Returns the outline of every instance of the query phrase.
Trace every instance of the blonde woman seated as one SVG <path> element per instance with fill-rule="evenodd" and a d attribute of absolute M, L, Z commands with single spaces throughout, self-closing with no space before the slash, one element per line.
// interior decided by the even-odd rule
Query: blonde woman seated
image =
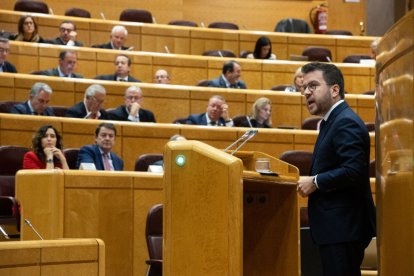
<path fill-rule="evenodd" d="M 66 159 L 62 151 L 62 141 L 61 137 L 55 128 L 51 125 L 46 125 L 39 128 L 35 134 L 32 140 L 32 145 L 33 151 L 27 152 L 23 159 L 23 169 L 55 169 L 53 168 L 69 169 Z"/>
<path fill-rule="evenodd" d="M 272 122 L 271 123 L 272 109 L 272 104 L 270 100 L 267 98 L 263 97 L 256 100 L 252 107 L 252 114 L 250 118 L 246 116 L 247 120 L 242 123 L 241 126 L 243 127 L 266 128 L 271 128 Z"/>
<path fill-rule="evenodd" d="M 303 77 L 304 75 L 301 70 L 302 68 L 303 67 L 299 67 L 296 71 L 294 75 L 293 81 L 293 85 L 288 87 L 283 91 L 287 92 L 303 92 Z"/>

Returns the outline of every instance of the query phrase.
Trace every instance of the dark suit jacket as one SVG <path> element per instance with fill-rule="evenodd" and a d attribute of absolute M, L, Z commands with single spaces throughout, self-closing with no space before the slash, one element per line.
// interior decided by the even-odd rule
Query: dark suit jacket
<path fill-rule="evenodd" d="M 52 69 L 44 70 L 35 72 L 35 74 L 39 75 L 52 76 L 58 76 L 59 78 L 59 73 L 58 68 L 54 68 Z M 73 73 L 72 74 L 71 78 L 83 78 L 83 76 L 79 74 Z"/>
<path fill-rule="evenodd" d="M 318 244 L 329 244 L 356 241 L 362 242 L 367 246 L 375 234 L 375 210 L 370 187 L 369 174 L 370 152 L 370 138 L 365 124 L 344 101 L 334 109 L 325 124 L 320 131 L 314 150 L 311 168 L 311 175 L 317 175 L 317 183 L 319 188 L 309 196 L 308 207 L 310 228 L 314 241 Z"/>
<path fill-rule="evenodd" d="M 227 88 L 226 83 L 222 76 L 221 76 L 217 78 L 210 81 L 209 80 L 208 86 L 211 87 L 216 87 Z M 235 87 L 233 88 L 240 89 L 245 89 L 247 88 L 245 83 L 244 82 L 239 80 L 235 85 Z"/>
<path fill-rule="evenodd" d="M 125 105 L 121 105 L 123 106 L 120 106 L 116 109 L 107 113 L 109 113 L 112 120 L 125 121 L 129 121 L 128 118 L 128 113 L 127 113 Z M 141 107 L 138 113 L 140 122 L 156 122 L 154 114 L 150 111 L 142 108 Z"/>
<path fill-rule="evenodd" d="M 207 122 L 206 113 L 202 113 L 200 114 L 190 115 L 187 119 L 186 124 L 197 125 L 207 125 Z M 218 122 L 217 121 L 217 126 L 226 126 L 225 121 L 221 116 Z"/>
<path fill-rule="evenodd" d="M 67 117 L 76 118 L 85 118 L 85 117 L 87 114 L 86 108 L 83 102 L 84 101 L 81 101 L 68 109 L 66 112 L 65 116 Z M 109 114 L 103 109 L 100 110 L 101 116 L 99 119 L 104 120 L 111 120 L 111 118 Z"/>
<path fill-rule="evenodd" d="M 110 74 L 108 75 L 99 75 L 95 77 L 95 79 L 104 80 L 116 81 L 117 77 L 117 75 L 115 74 Z M 141 82 L 140 80 L 136 79 L 133 77 L 129 75 L 128 76 L 128 82 Z"/>
<path fill-rule="evenodd" d="M 96 144 L 94 145 L 88 145 L 83 147 L 79 150 L 76 168 L 78 169 L 81 163 L 94 163 L 97 170 L 105 170 L 102 158 L 101 151 L 100 153 L 99 148 Z M 110 151 L 110 154 L 114 168 L 117 171 L 122 171 L 123 169 L 123 160 L 114 153 Z"/>
<path fill-rule="evenodd" d="M 113 49 L 111 43 L 112 42 L 108 42 L 108 43 L 93 45 L 90 47 L 95 48 L 111 49 Z M 123 49 L 121 50 L 125 50 L 129 48 L 129 47 L 122 46 L 121 48 Z"/>
<path fill-rule="evenodd" d="M 60 37 L 56 37 L 58 38 L 48 40 L 44 40 L 44 43 L 59 45 L 66 45 L 66 44 Z M 79 41 L 74 41 L 75 45 L 73 46 L 77 46 L 79 47 L 83 46 L 83 43 Z"/>
<path fill-rule="evenodd" d="M 3 68 L 3 72 L 13 73 L 17 73 L 17 71 L 14 65 L 6 61 L 5 60 L 2 66 Z"/>
<path fill-rule="evenodd" d="M 20 114 L 33 115 L 28 104 L 28 101 L 25 102 L 20 104 L 15 104 L 17 105 L 13 106 L 10 112 L 10 113 L 15 114 Z M 44 112 L 41 114 L 39 115 L 46 116 L 55 116 L 53 111 L 51 107 L 47 107 Z"/>

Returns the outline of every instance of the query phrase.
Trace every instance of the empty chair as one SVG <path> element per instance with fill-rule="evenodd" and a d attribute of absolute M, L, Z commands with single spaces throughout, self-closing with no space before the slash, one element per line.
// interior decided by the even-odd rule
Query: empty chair
<path fill-rule="evenodd" d="M 18 201 L 15 197 L 5 196 L 0 196 L 0 225 L 11 225 L 16 226 L 16 231 L 19 232 L 20 230 L 20 206 Z M 19 237 L 19 235 L 15 236 L 13 236 L 13 238 L 15 237 Z"/>
<path fill-rule="evenodd" d="M 51 106 L 52 109 L 55 116 L 60 117 L 65 117 L 66 112 L 68 108 L 64 106 Z"/>
<path fill-rule="evenodd" d="M 285 91 L 286 88 L 292 86 L 287 84 L 285 85 L 277 85 L 272 87 L 271 90 L 276 91 Z"/>
<path fill-rule="evenodd" d="M 365 124 L 369 132 L 375 132 L 375 123 L 371 122 L 369 122 L 365 123 Z"/>
<path fill-rule="evenodd" d="M 319 122 L 321 121 L 322 117 L 308 117 L 310 118 L 306 118 L 302 123 L 301 129 L 308 130 L 317 130 L 318 128 Z"/>
<path fill-rule="evenodd" d="M 171 21 L 167 24 L 170 25 L 185 26 L 194 27 L 198 27 L 198 24 L 192 21 L 182 20 L 175 20 Z"/>
<path fill-rule="evenodd" d="M 246 120 L 247 122 L 247 116 L 245 115 L 237 115 L 232 118 L 233 122 L 233 126 L 236 127 L 240 127 Z"/>
<path fill-rule="evenodd" d="M 149 211 L 146 222 L 146 229 L 145 234 L 147 243 L 149 258 L 150 259 L 145 262 L 149 265 L 146 276 L 162 276 L 162 255 L 163 233 L 163 204 L 159 204 L 152 207 Z"/>
<path fill-rule="evenodd" d="M 344 35 L 351 36 L 353 35 L 352 32 L 345 30 L 329 30 L 324 34 L 333 35 Z"/>
<path fill-rule="evenodd" d="M 196 85 L 197 86 L 208 87 L 210 81 L 208 80 L 203 80 L 199 81 Z"/>
<path fill-rule="evenodd" d="M 292 18 L 289 18 L 279 21 L 275 27 L 275 32 L 280 32 L 299 33 L 311 33 L 311 30 L 307 22 L 303 20 L 299 19 Z"/>
<path fill-rule="evenodd" d="M 205 56 L 209 56 L 226 57 L 236 57 L 236 55 L 232 52 L 228 50 L 208 50 L 210 51 L 206 51 L 201 55 Z"/>
<path fill-rule="evenodd" d="M 309 61 L 313 61 L 330 62 L 332 61 L 332 55 L 330 50 L 326 48 L 322 47 L 308 47 L 303 51 L 302 55 L 308 57 Z"/>
<path fill-rule="evenodd" d="M 0 113 L 10 113 L 10 112 L 12 108 L 15 104 L 19 103 L 21 102 L 7 101 L 2 101 L 4 102 L 0 102 Z"/>
<path fill-rule="evenodd" d="M 346 56 L 343 60 L 343 63 L 360 63 L 360 60 L 363 59 L 370 59 L 372 58 L 368 55 L 350 55 Z"/>
<path fill-rule="evenodd" d="M 15 196 L 15 175 L 18 170 L 22 169 L 23 165 L 23 158 L 26 152 L 27 152 L 31 149 L 19 146 L 0 146 L 0 196 Z"/>
<path fill-rule="evenodd" d="M 239 30 L 239 26 L 233 23 L 227 22 L 213 22 L 208 25 L 208 28 L 228 29 L 235 30 Z"/>
<path fill-rule="evenodd" d="M 376 166 L 375 159 L 374 159 L 370 161 L 369 172 L 370 178 L 376 177 Z"/>
<path fill-rule="evenodd" d="M 136 161 L 134 170 L 137 171 L 148 171 L 148 167 L 154 163 L 158 161 L 163 160 L 163 154 L 143 154 L 138 157 Z"/>
<path fill-rule="evenodd" d="M 301 176 L 309 176 L 313 153 L 311 152 L 296 150 L 289 150 L 291 151 L 287 151 L 283 152 L 279 159 L 283 161 L 293 165 L 297 167 Z"/>
<path fill-rule="evenodd" d="M 76 168 L 78 155 L 79 151 L 79 148 L 66 148 L 68 149 L 64 149 L 63 152 L 65 156 L 69 169 L 78 169 Z"/>
<path fill-rule="evenodd" d="M 17 11 L 30 12 L 39 13 L 49 14 L 49 9 L 47 4 L 43 2 L 36 1 L 30 0 L 19 0 L 15 3 L 14 10 Z"/>
<path fill-rule="evenodd" d="M 119 19 L 121 21 L 137 22 L 146 23 L 153 23 L 153 18 L 151 12 L 150 12 L 146 10 L 138 9 L 126 9 L 121 12 Z"/>
<path fill-rule="evenodd" d="M 91 18 L 91 16 L 90 12 L 84 9 L 78 8 L 71 8 L 67 10 L 66 10 L 64 15 L 67 16 L 80 17 L 87 18 Z"/>
<path fill-rule="evenodd" d="M 370 91 L 366 91 L 361 94 L 365 95 L 375 95 L 375 90 L 368 90 Z"/>

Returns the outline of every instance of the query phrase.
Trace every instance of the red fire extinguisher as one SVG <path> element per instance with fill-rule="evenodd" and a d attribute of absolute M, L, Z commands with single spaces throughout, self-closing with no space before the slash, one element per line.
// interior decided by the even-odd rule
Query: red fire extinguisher
<path fill-rule="evenodd" d="M 327 5 L 325 4 L 321 4 L 311 9 L 310 14 L 309 12 L 310 19 L 315 31 L 315 33 L 319 34 L 323 34 L 326 33 L 327 29 L 328 12 Z"/>

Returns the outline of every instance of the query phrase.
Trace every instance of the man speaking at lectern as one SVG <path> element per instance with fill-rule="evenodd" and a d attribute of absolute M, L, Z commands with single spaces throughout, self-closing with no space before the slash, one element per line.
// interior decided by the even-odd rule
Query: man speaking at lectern
<path fill-rule="evenodd" d="M 313 115 L 323 116 L 318 137 L 314 149 L 310 175 L 312 176 L 301 177 L 298 183 L 298 193 L 303 197 L 309 196 L 308 205 L 309 222 L 312 237 L 319 249 L 324 275 L 346 276 L 361 275 L 360 268 L 364 255 L 364 251 L 375 234 L 375 209 L 370 188 L 369 173 L 370 149 L 370 138 L 364 122 L 352 110 L 344 100 L 344 82 L 342 73 L 335 65 L 323 63 L 309 63 L 301 68 L 304 75 L 304 94 L 309 112 Z"/>

